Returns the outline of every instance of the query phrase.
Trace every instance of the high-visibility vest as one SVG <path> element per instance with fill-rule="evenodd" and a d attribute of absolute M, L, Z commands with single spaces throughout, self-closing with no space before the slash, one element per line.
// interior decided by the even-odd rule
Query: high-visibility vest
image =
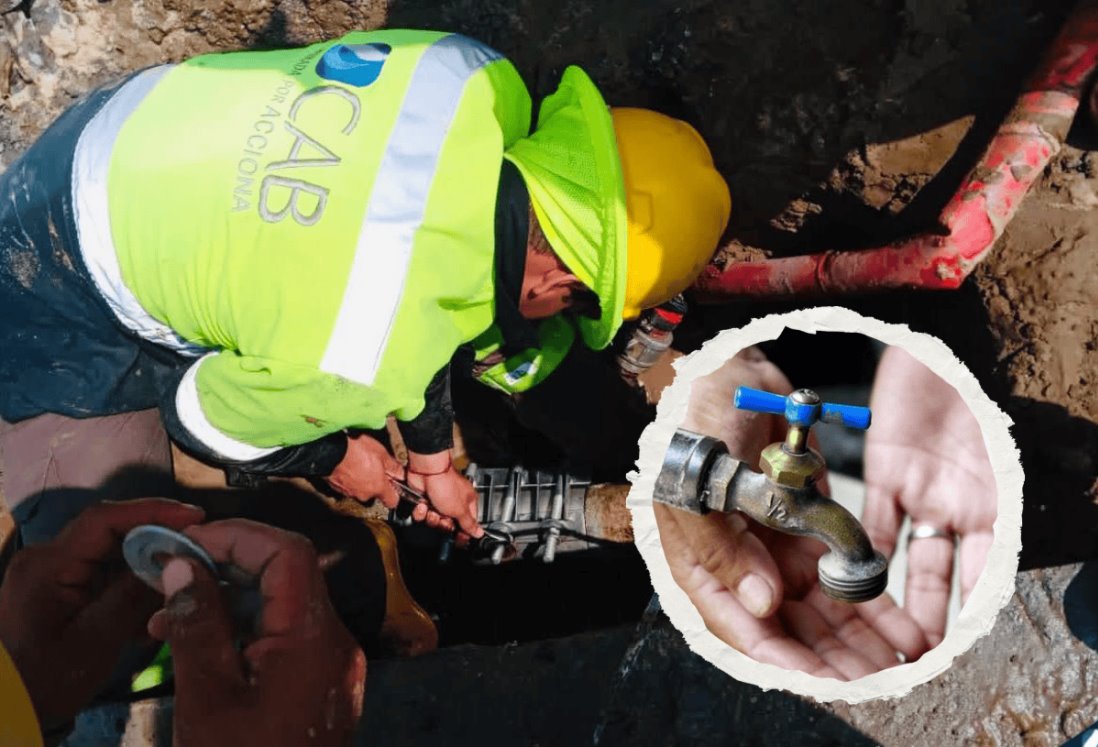
<path fill-rule="evenodd" d="M 484 384 L 507 394 L 522 393 L 541 383 L 559 367 L 570 350 L 576 337 L 575 329 L 572 322 L 562 314 L 543 319 L 537 326 L 538 346 L 524 349 L 504 355 L 501 351 L 504 342 L 502 332 L 494 325 L 473 341 L 474 356 L 479 365 L 473 367 L 477 380 Z"/>
<path fill-rule="evenodd" d="M 407 420 L 422 411 L 425 387 L 458 347 L 490 328 L 493 316 L 494 206 L 503 151 L 530 131 L 530 96 L 513 66 L 492 49 L 459 35 L 401 30 L 350 33 L 341 39 L 294 50 L 213 54 L 144 71 L 126 84 L 86 127 L 77 146 L 74 176 L 77 227 L 84 260 L 121 322 L 144 337 L 198 358 L 179 388 L 175 405 L 186 428 L 225 459 L 247 460 L 348 427 L 379 428 L 390 413 Z"/>

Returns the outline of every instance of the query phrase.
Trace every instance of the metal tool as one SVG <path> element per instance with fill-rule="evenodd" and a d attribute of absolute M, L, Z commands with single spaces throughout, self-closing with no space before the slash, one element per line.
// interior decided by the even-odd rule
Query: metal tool
<path fill-rule="evenodd" d="M 502 558 L 503 553 L 513 544 L 514 539 L 509 533 L 497 530 L 490 527 L 482 527 L 485 533 L 480 537 L 470 539 L 468 548 L 477 555 L 490 555 L 494 557 L 497 551 Z M 413 508 L 421 504 L 430 505 L 430 501 L 426 495 L 412 487 L 406 482 L 390 476 L 390 480 L 396 489 L 401 502 L 395 511 L 398 519 L 410 520 Z"/>
<path fill-rule="evenodd" d="M 821 420 L 863 429 L 870 426 L 871 414 L 868 408 L 823 402 L 815 392 L 804 388 L 786 396 L 739 386 L 734 397 L 736 408 L 785 416 L 790 426 L 786 440 L 768 445 L 759 457 L 762 474 L 753 471 L 744 463 L 732 458 L 720 440 L 679 429 L 672 439 L 655 486 L 654 501 L 695 513 L 741 511 L 760 523 L 783 533 L 812 536 L 826 543 L 831 551 L 818 560 L 818 575 L 821 588 L 829 597 L 848 602 L 864 602 L 881 595 L 887 584 L 888 561 L 874 549 L 858 520 L 839 504 L 818 492 L 817 481 L 826 465 L 821 455 L 806 445 L 811 426 Z"/>
<path fill-rule="evenodd" d="M 413 509 L 420 504 L 430 505 L 429 500 L 426 495 L 413 488 L 405 481 L 389 476 L 389 480 L 396 490 L 400 501 L 395 511 L 398 522 L 406 525 L 410 523 Z"/>
<path fill-rule="evenodd" d="M 174 557 L 191 558 L 206 568 L 228 592 L 230 615 L 237 631 L 248 633 L 256 629 L 262 610 L 262 596 L 258 587 L 258 579 L 231 563 L 217 563 L 202 547 L 180 532 L 159 525 L 142 525 L 131 529 L 122 542 L 123 557 L 136 576 L 156 591 L 164 593 L 162 578 L 163 571 L 169 560 Z"/>

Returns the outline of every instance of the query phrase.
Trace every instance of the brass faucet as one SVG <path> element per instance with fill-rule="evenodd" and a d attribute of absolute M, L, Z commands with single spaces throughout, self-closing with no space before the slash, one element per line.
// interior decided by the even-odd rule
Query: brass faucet
<path fill-rule="evenodd" d="M 787 397 L 739 386 L 734 401 L 738 408 L 784 415 L 790 426 L 785 441 L 766 446 L 760 457 L 760 474 L 729 455 L 720 440 L 681 429 L 675 433 L 656 481 L 654 501 L 694 513 L 742 511 L 759 523 L 784 533 L 811 536 L 825 543 L 830 550 L 817 561 L 820 587 L 831 598 L 853 603 L 868 601 L 882 594 L 887 584 L 888 564 L 883 555 L 875 550 L 857 519 L 840 505 L 818 491 L 818 483 L 826 464 L 820 454 L 807 446 L 809 429 L 820 420 L 861 428 L 869 427 L 871 414 L 868 408 L 822 402 L 815 392 L 801 388 Z"/>

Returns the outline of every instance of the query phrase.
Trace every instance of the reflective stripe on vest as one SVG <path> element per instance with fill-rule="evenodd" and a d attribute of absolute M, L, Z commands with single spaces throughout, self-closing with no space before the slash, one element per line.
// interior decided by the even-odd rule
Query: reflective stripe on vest
<path fill-rule="evenodd" d="M 336 322 L 320 365 L 322 370 L 368 386 L 374 382 L 404 289 L 416 231 L 423 219 L 440 152 L 464 90 L 464 84 L 479 68 L 502 57 L 498 52 L 462 35 L 450 35 L 436 41 L 420 56 L 377 172 L 376 181 L 359 234 L 354 259 Z M 370 318 L 370 310 L 380 307 L 391 310 L 387 319 Z"/>
<path fill-rule="evenodd" d="M 256 447 L 233 438 L 219 429 L 211 423 L 202 408 L 197 387 L 197 376 L 199 368 L 206 359 L 219 353 L 209 353 L 189 367 L 177 388 L 175 400 L 176 412 L 180 421 L 190 434 L 223 459 L 243 462 L 256 460 L 279 451 L 277 447 Z"/>
<path fill-rule="evenodd" d="M 196 405 L 186 426 L 222 454 L 244 455 L 238 444 L 261 448 L 304 443 L 343 428 L 381 428 L 389 414 L 407 420 L 421 412 L 426 385 L 457 348 L 492 325 L 495 196 L 503 151 L 529 132 L 530 99 L 517 70 L 497 53 L 462 36 L 412 30 L 363 31 L 301 49 L 210 54 L 183 62 L 167 73 L 123 123 L 110 156 L 108 200 L 110 229 L 122 278 L 144 310 L 193 344 L 226 352 L 201 364 L 177 408 Z M 217 431 L 239 443 L 215 445 Z"/>
<path fill-rule="evenodd" d="M 123 85 L 88 123 L 79 138 L 75 150 L 71 186 L 78 240 L 82 257 L 98 289 L 120 322 L 143 338 L 188 355 L 200 355 L 203 349 L 180 338 L 173 330 L 150 315 L 141 305 L 123 280 L 111 231 L 107 188 L 110 159 L 116 139 L 125 121 L 157 83 L 174 66 L 162 65 L 142 72 Z"/>

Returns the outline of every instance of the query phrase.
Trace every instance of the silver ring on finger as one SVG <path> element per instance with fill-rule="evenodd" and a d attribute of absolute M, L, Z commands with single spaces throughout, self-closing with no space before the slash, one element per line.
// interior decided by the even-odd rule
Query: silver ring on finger
<path fill-rule="evenodd" d="M 955 533 L 947 529 L 936 526 L 932 524 L 922 523 L 913 524 L 907 538 L 908 545 L 915 540 L 937 538 L 948 539 L 951 543 L 955 541 Z"/>

